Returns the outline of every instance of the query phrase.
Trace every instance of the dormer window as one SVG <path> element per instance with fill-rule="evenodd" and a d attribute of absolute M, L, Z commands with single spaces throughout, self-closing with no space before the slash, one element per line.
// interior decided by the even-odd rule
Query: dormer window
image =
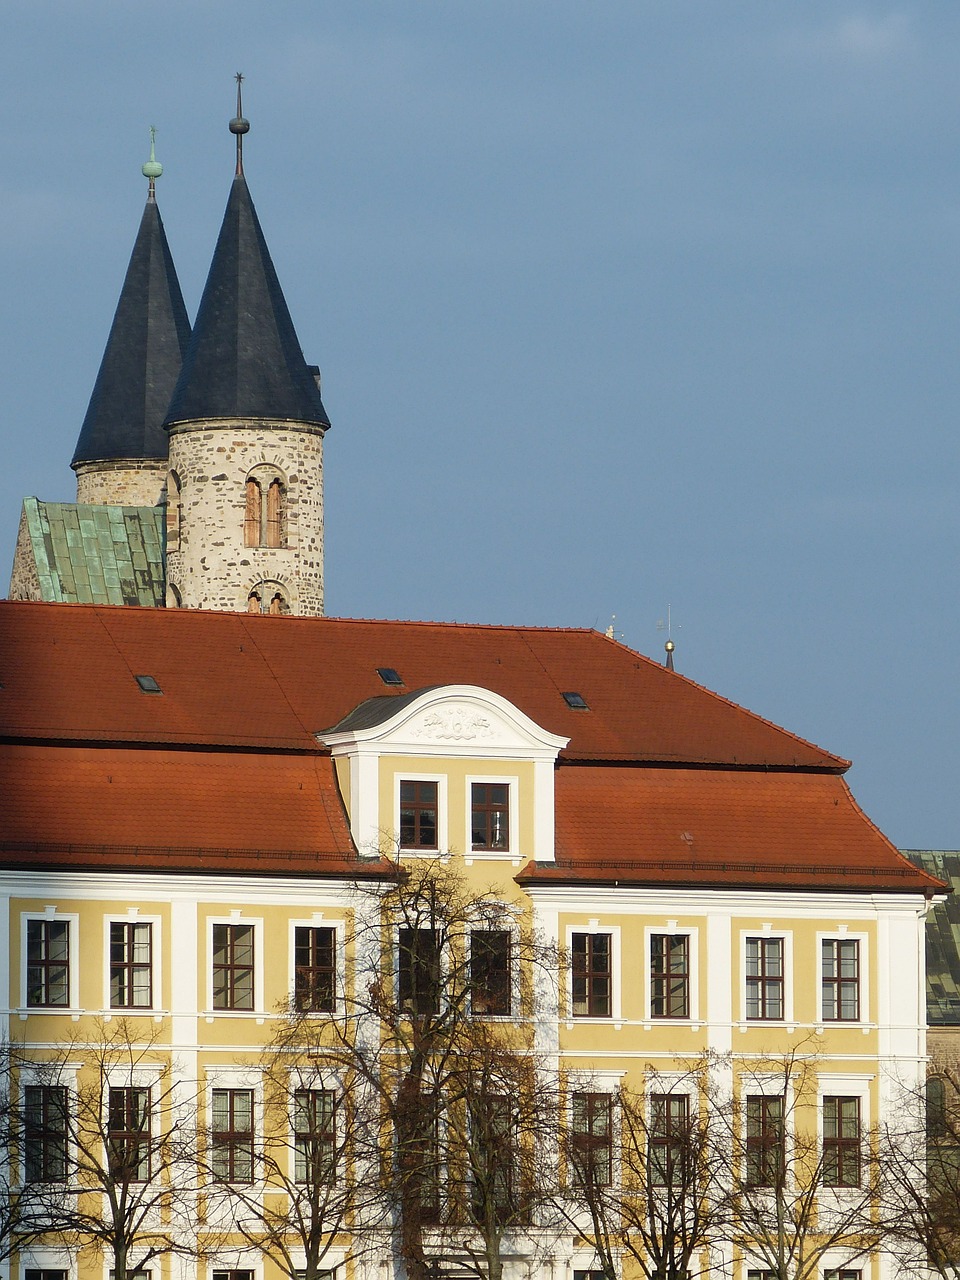
<path fill-rule="evenodd" d="M 403 780 L 400 784 L 400 843 L 402 848 L 436 850 L 438 846 L 438 785 L 436 781 Z"/>
<path fill-rule="evenodd" d="M 471 824 L 472 846 L 473 850 L 485 850 L 506 851 L 509 847 L 509 785 L 505 783 L 474 783 L 471 788 Z"/>

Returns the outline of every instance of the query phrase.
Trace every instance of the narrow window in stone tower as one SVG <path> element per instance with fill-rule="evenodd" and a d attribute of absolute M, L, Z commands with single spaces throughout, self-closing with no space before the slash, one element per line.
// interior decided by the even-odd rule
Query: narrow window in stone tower
<path fill-rule="evenodd" d="M 259 593 L 255 590 L 250 592 L 247 601 L 247 611 L 251 613 L 258 614 L 262 611 L 262 601 Z"/>
<path fill-rule="evenodd" d="M 267 495 L 266 546 L 272 548 L 282 547 L 283 543 L 284 494 L 283 487 L 278 479 L 274 479 L 270 484 Z"/>
<path fill-rule="evenodd" d="M 178 550 L 180 543 L 182 506 L 181 485 L 178 475 L 175 471 L 168 472 L 167 489 L 166 524 L 166 542 L 167 550 Z"/>
<path fill-rule="evenodd" d="M 249 477 L 246 482 L 245 491 L 244 546 L 255 547 L 261 545 L 262 495 L 261 487 L 257 480 Z"/>

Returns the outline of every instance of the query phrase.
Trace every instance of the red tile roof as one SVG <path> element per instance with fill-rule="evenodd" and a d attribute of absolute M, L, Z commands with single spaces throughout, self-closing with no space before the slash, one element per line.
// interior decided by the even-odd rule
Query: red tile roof
<path fill-rule="evenodd" d="M 355 856 L 331 761 L 318 756 L 62 746 L 10 745 L 0 752 L 0 794 L 4 797 L 0 860 L 4 864 L 82 868 L 127 867 L 182 871 L 254 871 L 270 875 L 336 874 L 355 877 L 372 864 Z"/>
<path fill-rule="evenodd" d="M 825 774 L 589 766 L 560 767 L 556 775 L 557 867 L 542 866 L 523 872 L 521 882 L 540 883 L 571 880 L 592 883 L 705 885 L 852 890 L 938 890 L 941 884 L 912 865 L 860 810 L 843 778 Z"/>
<path fill-rule="evenodd" d="M 557 867 L 527 868 L 521 878 L 530 883 L 569 882 L 932 891 L 939 883 L 907 863 L 855 805 L 841 777 L 847 763 L 595 632 L 425 623 L 278 618 L 207 612 L 1 602 L 0 612 L 0 771 L 0 864 L 19 867 L 120 868 L 355 876 L 379 871 L 354 853 L 331 759 L 314 735 L 333 726 L 365 699 L 386 694 L 375 668 L 396 667 L 405 683 L 398 692 L 451 683 L 479 685 L 505 696 L 545 729 L 571 738 L 557 770 Z M 572 710 L 563 700 L 565 690 L 582 693 L 589 710 Z M 153 676 L 163 693 L 141 693 L 136 675 Z"/>
<path fill-rule="evenodd" d="M 570 738 L 565 758 L 842 770 L 849 764 L 594 631 L 326 619 L 279 618 L 207 612 L 1 602 L 0 619 L 0 735 L 64 740 L 249 745 L 264 748 L 314 748 L 313 733 L 333 726 L 364 699 L 387 692 L 375 668 L 393 666 L 405 681 L 401 693 L 436 684 L 463 683 L 489 688 L 512 701 L 543 728 Z M 152 674 L 164 696 L 142 695 L 132 677 Z M 582 693 L 590 710 L 571 710 L 560 695 L 571 690 Z"/>

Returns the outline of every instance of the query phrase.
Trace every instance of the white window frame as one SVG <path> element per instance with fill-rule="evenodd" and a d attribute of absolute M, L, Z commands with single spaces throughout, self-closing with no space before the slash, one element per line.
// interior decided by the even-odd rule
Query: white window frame
<path fill-rule="evenodd" d="M 342 1013 L 344 1009 L 346 974 L 345 947 L 345 922 L 341 917 L 327 918 L 322 911 L 317 911 L 309 918 L 290 919 L 288 930 L 288 972 L 289 976 L 288 995 L 292 1006 L 295 1000 L 296 961 L 295 936 L 297 928 L 332 928 L 335 934 L 335 972 L 334 976 L 335 988 L 335 999 L 333 1011 L 307 1011 L 307 1016 L 314 1018 L 330 1018 Z"/>
<path fill-rule="evenodd" d="M 514 860 L 520 858 L 519 819 L 518 797 L 519 793 L 519 777 L 515 775 L 471 774 L 466 777 L 465 796 L 466 824 L 464 835 L 464 856 L 468 863 L 475 860 L 491 861 L 498 860 Z M 509 844 L 507 850 L 474 849 L 472 843 L 472 788 L 475 783 L 481 784 L 504 785 L 508 786 L 508 822 Z"/>
<path fill-rule="evenodd" d="M 261 1160 L 258 1159 L 258 1144 L 264 1133 L 264 1103 L 262 1074 L 254 1068 L 238 1068 L 211 1066 L 206 1069 L 204 1085 L 204 1106 L 207 1132 L 212 1151 L 213 1119 L 213 1090 L 247 1090 L 253 1093 L 252 1123 L 253 1177 L 251 1183 L 237 1184 L 246 1188 L 245 1195 L 262 1196 L 265 1185 Z M 216 1180 L 210 1175 L 209 1185 L 229 1189 L 233 1184 Z M 226 1268 L 227 1264 L 220 1262 L 217 1269 Z M 243 1269 L 242 1264 L 238 1263 L 236 1268 Z"/>
<path fill-rule="evenodd" d="M 77 1076 L 82 1064 L 67 1064 L 60 1067 L 58 1076 L 54 1081 L 46 1075 L 40 1064 L 33 1068 L 29 1064 L 20 1069 L 17 1085 L 18 1095 L 17 1103 L 21 1120 L 24 1115 L 26 1102 L 25 1091 L 27 1087 L 65 1088 L 67 1095 L 67 1131 L 66 1135 L 68 1176 L 64 1184 L 42 1184 L 47 1185 L 70 1185 L 69 1170 L 75 1166 L 76 1148 L 73 1130 L 77 1093 Z M 17 1169 L 21 1182 L 25 1182 L 25 1152 L 21 1149 L 17 1156 Z"/>
<path fill-rule="evenodd" d="M 611 1188 L 621 1185 L 622 1166 L 619 1156 L 620 1117 L 618 1108 L 614 1105 L 626 1071 L 609 1071 L 587 1072 L 576 1070 L 569 1072 L 566 1082 L 565 1118 L 568 1134 L 573 1134 L 573 1095 L 583 1094 L 606 1095 L 610 1101 Z"/>
<path fill-rule="evenodd" d="M 670 920 L 661 925 L 647 926 L 644 931 L 644 1025 L 648 1027 L 665 1026 L 685 1026 L 700 1022 L 699 941 L 699 928 L 695 926 L 681 926 L 678 922 Z M 652 936 L 671 936 L 686 936 L 688 940 L 688 954 L 689 968 L 688 983 L 689 1005 L 687 1018 L 652 1016 Z"/>
<path fill-rule="evenodd" d="M 131 907 L 124 913 L 111 913 L 104 916 L 103 937 L 103 1010 L 105 1017 L 150 1016 L 163 1011 L 161 974 L 162 950 L 162 918 L 158 915 L 142 915 L 137 907 Z M 147 1006 L 122 1006 L 112 1007 L 110 1001 L 110 925 L 115 924 L 149 924 L 151 928 L 151 1003 Z"/>
<path fill-rule="evenodd" d="M 790 930 L 776 929 L 762 926 L 758 929 L 745 929 L 740 931 L 740 972 L 742 976 L 740 996 L 740 1021 L 747 1027 L 777 1026 L 794 1021 L 794 959 L 793 934 Z M 780 940 L 782 944 L 783 981 L 783 1010 L 781 1019 L 747 1018 L 747 960 L 746 953 L 748 940 Z"/>
<path fill-rule="evenodd" d="M 440 772 L 398 771 L 394 773 L 393 790 L 393 829 L 397 852 L 408 857 L 418 857 L 430 859 L 445 858 L 450 854 L 448 807 L 448 779 L 446 774 Z M 400 785 L 406 781 L 437 783 L 437 849 L 402 846 L 400 842 Z"/>
<path fill-rule="evenodd" d="M 875 1077 L 868 1073 L 847 1073 L 843 1074 L 819 1074 L 817 1082 L 817 1131 L 818 1155 L 822 1158 L 824 1135 L 824 1099 L 828 1097 L 856 1097 L 860 1102 L 859 1117 L 861 1152 L 861 1183 L 856 1186 L 821 1186 L 820 1195 L 839 1204 L 846 1197 L 861 1197 L 872 1182 L 871 1154 L 870 1143 L 864 1139 L 869 1136 L 871 1123 L 870 1090 Z M 824 1270 L 848 1269 L 842 1266 L 830 1267 Z"/>
<path fill-rule="evenodd" d="M 20 913 L 20 1014 L 29 1016 L 78 1015 L 81 1010 L 79 999 L 79 914 L 75 912 L 64 912 L 54 906 L 48 906 L 40 910 L 24 911 Z M 28 965 L 27 924 L 33 921 L 68 923 L 68 1004 L 59 1006 L 27 1005 L 27 973 Z"/>
<path fill-rule="evenodd" d="M 852 931 L 842 926 L 835 929 L 818 931 L 816 937 L 816 997 L 815 1024 L 818 1029 L 852 1027 L 867 1027 L 871 1022 L 869 997 L 870 987 L 870 966 L 869 933 L 861 931 Z M 859 960 L 858 993 L 859 1015 L 857 1020 L 839 1019 L 824 1019 L 823 1014 L 823 974 L 822 945 L 823 941 L 857 941 L 859 945 Z"/>
<path fill-rule="evenodd" d="M 209 1020 L 215 1017 L 263 1018 L 265 1014 L 264 1005 L 264 944 L 265 938 L 263 917 L 248 916 L 238 909 L 228 914 L 208 915 L 205 922 L 206 960 L 205 970 L 206 1002 L 205 1017 Z M 254 1006 L 252 1010 L 229 1009 L 213 1009 L 213 925 L 229 925 L 254 926 Z"/>
<path fill-rule="evenodd" d="M 332 1092 L 335 1097 L 335 1133 L 334 1138 L 335 1148 L 338 1153 L 342 1151 L 345 1136 L 342 1100 L 345 1092 L 341 1080 L 332 1076 L 329 1071 L 319 1070 L 314 1074 L 308 1071 L 297 1072 L 291 1068 L 287 1088 L 286 1124 L 288 1137 L 288 1176 L 294 1184 L 296 1168 L 295 1131 L 293 1120 L 293 1099 L 295 1091 L 300 1089 Z"/>
<path fill-rule="evenodd" d="M 76 1259 L 76 1252 L 63 1248 L 34 1245 L 25 1247 L 19 1254 L 19 1274 L 22 1280 L 28 1270 L 61 1270 L 66 1272 L 67 1280 L 74 1280 L 77 1274 Z"/>
<path fill-rule="evenodd" d="M 784 1157 L 786 1168 L 786 1185 L 791 1188 L 794 1182 L 792 1172 L 795 1155 L 795 1135 L 794 1114 L 797 1100 L 794 1080 L 782 1074 L 753 1074 L 748 1070 L 740 1074 L 736 1082 L 740 1100 L 740 1132 L 741 1150 L 746 1154 L 747 1120 L 747 1098 L 752 1096 L 779 1097 L 783 1098 Z"/>
<path fill-rule="evenodd" d="M 511 918 L 500 922 L 502 927 L 495 931 L 508 933 L 510 937 L 510 969 L 511 1013 L 506 1015 L 490 1014 L 474 1014 L 470 1011 L 471 1018 L 493 1022 L 508 1022 L 518 1020 L 522 990 L 521 976 L 517 958 L 517 952 L 520 935 L 519 921 Z M 487 932 L 482 921 L 470 921 L 467 928 L 468 944 L 467 964 L 469 976 L 472 959 L 472 942 L 473 934 Z M 505 915 L 512 917 L 516 914 L 507 904 L 503 904 Z"/>
<path fill-rule="evenodd" d="M 613 1023 L 622 1023 L 622 999 L 621 926 L 603 923 L 593 917 L 585 923 L 568 925 L 566 929 L 566 951 L 569 958 L 566 967 L 566 1024 L 568 1029 L 580 1025 L 609 1025 Z M 598 1017 L 587 1015 L 573 1015 L 573 952 L 572 939 L 574 934 L 586 934 L 591 935 L 608 934 L 611 939 L 611 1014 L 607 1017 Z M 594 1092 L 603 1091 L 597 1088 Z"/>

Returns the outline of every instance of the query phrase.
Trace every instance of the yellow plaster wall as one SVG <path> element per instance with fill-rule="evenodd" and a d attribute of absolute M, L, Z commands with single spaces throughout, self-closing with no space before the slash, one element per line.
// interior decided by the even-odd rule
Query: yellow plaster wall
<path fill-rule="evenodd" d="M 426 775 L 446 779 L 447 811 L 447 831 L 437 832 L 441 852 L 459 853 L 488 863 L 499 860 L 482 851 L 472 852 L 469 842 L 469 804 L 468 778 L 514 778 L 518 780 L 517 801 L 510 814 L 510 854 L 523 860 L 532 857 L 534 845 L 534 765 L 528 761 L 498 760 L 389 755 L 379 757 L 379 827 L 392 844 L 396 839 L 395 798 L 399 779 Z"/>

